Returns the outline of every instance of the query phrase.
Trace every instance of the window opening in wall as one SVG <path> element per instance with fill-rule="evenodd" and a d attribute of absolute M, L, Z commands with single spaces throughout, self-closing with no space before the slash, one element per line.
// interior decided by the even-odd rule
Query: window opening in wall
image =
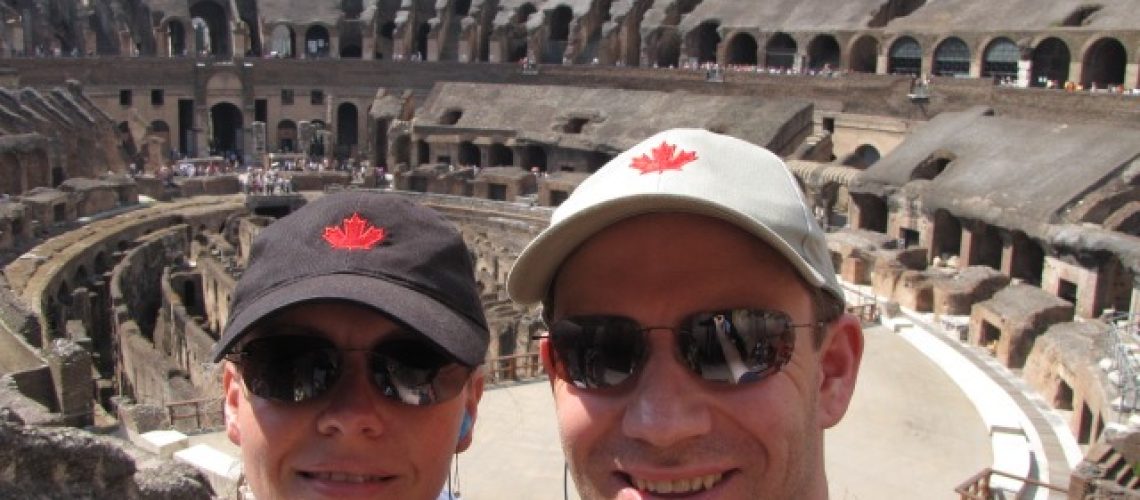
<path fill-rule="evenodd" d="M 310 97 L 310 103 L 313 105 L 321 105 L 325 104 L 325 93 L 321 90 L 312 90 Z"/>
<path fill-rule="evenodd" d="M 918 75 L 921 71 L 921 67 L 922 49 L 920 44 L 914 39 L 910 37 L 902 37 L 893 44 L 890 50 L 888 62 L 888 72 L 892 74 L 903 74 Z"/>
<path fill-rule="evenodd" d="M 292 105 L 294 102 L 294 90 L 290 89 L 281 89 L 281 105 Z"/>
<path fill-rule="evenodd" d="M 131 106 L 133 98 L 132 97 L 132 91 L 128 89 L 123 89 L 119 91 L 119 101 L 121 106 Z"/>
<path fill-rule="evenodd" d="M 989 351 L 991 355 L 995 355 L 996 353 L 998 343 L 1000 340 L 1000 329 L 989 322 L 982 320 L 981 345 Z"/>
<path fill-rule="evenodd" d="M 569 134 L 581 134 L 583 127 L 590 121 L 586 118 L 572 118 L 563 126 L 563 132 Z"/>
<path fill-rule="evenodd" d="M 1058 297 L 1075 305 L 1077 301 L 1077 287 L 1074 282 L 1067 280 L 1061 279 L 1058 288 Z"/>
<path fill-rule="evenodd" d="M 460 109 L 448 109 L 441 117 L 439 123 L 442 125 L 455 125 L 461 118 L 464 112 Z"/>
<path fill-rule="evenodd" d="M 915 230 L 907 228 L 901 228 L 900 231 L 904 249 L 907 248 L 917 247 L 920 243 L 920 233 Z"/>
<path fill-rule="evenodd" d="M 951 162 L 955 159 L 954 155 L 947 152 L 941 152 L 930 155 L 912 171 L 911 180 L 932 180 L 944 172 Z"/>
<path fill-rule="evenodd" d="M 1053 407 L 1059 410 L 1073 410 L 1073 390 L 1063 379 L 1059 384 L 1057 392 L 1053 402 Z"/>
<path fill-rule="evenodd" d="M 835 117 L 824 117 L 822 121 L 822 129 L 830 133 L 834 133 L 835 129 Z"/>
<path fill-rule="evenodd" d="M 161 89 L 152 89 L 150 99 L 152 106 L 162 106 L 164 103 L 164 91 Z"/>
<path fill-rule="evenodd" d="M 492 183 L 494 184 L 489 184 L 489 191 L 488 195 L 489 199 L 497 201 L 506 201 L 507 186 L 503 184 L 496 184 Z"/>
<path fill-rule="evenodd" d="M 66 221 L 66 208 L 64 204 L 54 204 L 53 207 L 53 223 L 62 223 Z"/>
<path fill-rule="evenodd" d="M 1102 9 L 1102 5 L 1081 5 L 1062 21 L 1061 25 L 1064 27 L 1079 27 L 1087 25 L 1091 20 L 1092 15 Z"/>
<path fill-rule="evenodd" d="M 267 99 L 256 99 L 255 104 L 254 121 L 258 121 L 264 123 L 267 121 Z"/>

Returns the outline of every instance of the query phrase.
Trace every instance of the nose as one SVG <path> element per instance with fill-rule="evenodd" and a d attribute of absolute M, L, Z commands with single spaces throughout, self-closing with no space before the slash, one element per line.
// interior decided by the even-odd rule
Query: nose
<path fill-rule="evenodd" d="M 379 395 L 371 380 L 367 366 L 366 353 L 346 353 L 344 371 L 325 399 L 317 423 L 320 434 L 331 436 L 335 435 L 377 437 L 384 432 L 384 419 L 380 412 Z"/>
<path fill-rule="evenodd" d="M 627 437 L 640 440 L 660 448 L 666 448 L 712 432 L 712 418 L 706 399 L 708 395 L 694 376 L 677 359 L 671 352 L 677 347 L 670 331 L 653 331 L 647 333 L 650 351 L 644 367 L 630 396 L 631 400 L 623 415 L 622 430 Z"/>

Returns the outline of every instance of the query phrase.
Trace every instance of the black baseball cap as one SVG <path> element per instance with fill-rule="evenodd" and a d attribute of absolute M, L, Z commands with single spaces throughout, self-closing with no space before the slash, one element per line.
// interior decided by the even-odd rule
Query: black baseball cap
<path fill-rule="evenodd" d="M 249 264 L 238 282 L 231 302 L 231 312 L 223 333 L 213 351 L 214 362 L 220 361 L 259 320 L 295 304 L 318 301 L 349 301 L 371 308 L 429 339 L 465 366 L 477 366 L 484 361 L 490 337 L 475 278 L 472 258 L 457 228 L 438 213 L 399 195 L 362 191 L 344 191 L 323 196 L 263 229 L 253 242 Z"/>

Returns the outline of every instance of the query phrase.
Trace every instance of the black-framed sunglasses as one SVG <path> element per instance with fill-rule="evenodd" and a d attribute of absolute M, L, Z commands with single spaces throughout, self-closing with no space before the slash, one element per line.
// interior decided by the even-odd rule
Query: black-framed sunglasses
<path fill-rule="evenodd" d="M 346 353 L 363 350 L 368 359 L 369 379 L 384 397 L 407 405 L 426 406 L 449 400 L 459 394 L 470 375 L 471 369 L 454 361 L 425 341 L 414 339 L 397 339 L 380 342 L 370 349 L 340 349 L 328 338 L 309 335 L 270 335 L 249 341 L 225 357 L 237 365 L 244 383 L 249 392 L 261 398 L 290 403 L 300 403 L 318 398 L 329 392 L 343 375 Z"/>
<path fill-rule="evenodd" d="M 785 312 L 759 309 L 729 309 L 690 314 L 677 327 L 643 326 L 631 318 L 614 315 L 581 315 L 559 319 L 550 325 L 548 336 L 559 374 L 579 388 L 598 389 L 616 387 L 637 376 L 644 366 L 649 354 L 647 335 L 651 330 L 671 330 L 676 334 L 675 357 L 694 374 L 706 381 L 729 384 L 745 384 L 763 380 L 782 369 L 791 359 L 795 343 L 795 328 L 822 327 L 822 323 L 795 324 Z"/>

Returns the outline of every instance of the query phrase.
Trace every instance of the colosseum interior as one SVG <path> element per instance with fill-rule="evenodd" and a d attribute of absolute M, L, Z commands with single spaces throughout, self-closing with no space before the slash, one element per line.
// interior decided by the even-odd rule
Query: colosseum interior
<path fill-rule="evenodd" d="M 195 498 L 226 495 L 233 475 L 178 458 L 188 436 L 218 429 L 219 371 L 207 356 L 227 317 L 228 301 L 257 231 L 322 193 L 342 189 L 388 190 L 442 211 L 459 226 L 474 252 L 492 335 L 489 373 L 495 381 L 534 377 L 532 334 L 542 328 L 537 311 L 510 303 L 502 287 L 514 258 L 579 182 L 619 152 L 659 129 L 701 127 L 763 145 L 785 158 L 825 228 L 837 270 L 868 323 L 921 325 L 977 363 L 1007 369 L 1040 406 L 1028 419 L 1060 418 L 1060 441 L 1076 443 L 1074 458 L 1017 433 L 1017 471 L 982 462 L 946 497 L 999 489 L 1021 498 L 1140 498 L 1140 66 L 1140 13 L 1132 0 L 1034 2 L 1030 0 L 397 0 L 300 2 L 284 0 L 3 0 L 0 8 L 0 327 L 0 464 L 0 496 Z M 1012 435 L 994 426 L 994 447 Z"/>

